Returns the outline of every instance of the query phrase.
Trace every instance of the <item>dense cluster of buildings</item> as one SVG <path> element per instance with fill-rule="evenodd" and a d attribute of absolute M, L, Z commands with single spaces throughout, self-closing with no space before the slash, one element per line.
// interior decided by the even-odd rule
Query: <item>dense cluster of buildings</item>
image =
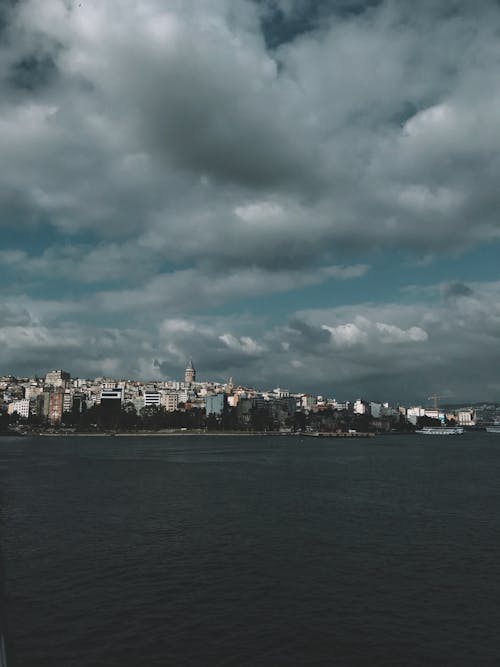
<path fill-rule="evenodd" d="M 232 425 L 244 428 L 254 427 L 256 415 L 265 416 L 266 426 L 283 429 L 305 425 L 304 419 L 293 422 L 293 418 L 305 414 L 311 427 L 333 429 L 342 421 L 362 421 L 374 430 L 388 430 L 396 424 L 415 425 L 423 419 L 437 419 L 441 421 L 452 421 L 462 426 L 473 426 L 476 422 L 475 412 L 470 409 L 458 410 L 450 413 L 436 408 L 392 406 L 387 403 L 368 402 L 361 400 L 340 402 L 334 399 L 303 393 L 295 393 L 279 388 L 269 391 L 261 391 L 234 384 L 231 378 L 227 383 L 198 381 L 192 359 L 186 367 L 183 381 L 156 381 L 118 380 L 102 377 L 93 380 L 70 377 L 69 372 L 58 370 L 48 372 L 44 378 L 0 376 L 0 413 L 6 413 L 14 419 L 29 420 L 56 426 L 98 406 L 101 414 L 110 417 L 125 412 L 140 415 L 197 410 L 212 421 L 220 419 L 229 412 L 233 415 Z"/>

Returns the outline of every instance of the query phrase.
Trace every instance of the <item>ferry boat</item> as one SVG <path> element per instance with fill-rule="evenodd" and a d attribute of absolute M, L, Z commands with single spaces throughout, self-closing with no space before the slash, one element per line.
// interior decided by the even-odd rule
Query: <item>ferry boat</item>
<path fill-rule="evenodd" d="M 441 427 L 424 427 L 421 429 L 415 431 L 415 433 L 426 435 L 448 436 L 449 435 L 460 435 L 464 433 L 463 427 L 448 427 L 445 426 Z"/>
<path fill-rule="evenodd" d="M 430 426 L 424 427 L 414 432 L 416 433 L 424 435 L 447 436 L 452 435 L 460 435 L 464 433 L 464 427 L 448 427 L 444 425 L 444 414 L 442 420 L 442 426 Z M 428 399 L 433 399 L 434 403 L 434 410 L 437 414 L 438 419 L 440 416 L 438 405 L 438 399 L 441 397 L 436 394 L 432 395 L 434 396 L 429 396 Z"/>

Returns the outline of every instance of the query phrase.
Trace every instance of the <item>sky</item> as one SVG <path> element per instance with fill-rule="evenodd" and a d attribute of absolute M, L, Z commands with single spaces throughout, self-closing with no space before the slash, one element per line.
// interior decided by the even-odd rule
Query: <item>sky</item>
<path fill-rule="evenodd" d="M 0 374 L 32 375 L 63 367 L 74 375 L 178 379 L 192 356 L 200 380 L 227 381 L 268 389 L 278 386 L 335 397 L 422 403 L 434 392 L 451 401 L 500 401 L 500 5 L 497 1 L 291 0 L 4 0 L 0 5 Z"/>

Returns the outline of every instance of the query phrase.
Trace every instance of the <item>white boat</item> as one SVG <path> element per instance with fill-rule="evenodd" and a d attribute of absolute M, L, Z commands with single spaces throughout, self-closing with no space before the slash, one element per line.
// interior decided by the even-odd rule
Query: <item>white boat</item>
<path fill-rule="evenodd" d="M 500 425 L 495 425 L 487 427 L 486 426 L 486 431 L 490 433 L 500 434 Z"/>
<path fill-rule="evenodd" d="M 415 433 L 426 435 L 436 435 L 440 436 L 457 435 L 463 434 L 464 430 L 462 427 L 444 427 L 424 427 L 421 429 L 415 431 Z"/>
<path fill-rule="evenodd" d="M 464 427 L 448 427 L 444 425 L 444 414 L 442 420 L 443 425 L 434 427 L 430 426 L 424 427 L 414 432 L 424 435 L 432 435 L 441 436 L 456 435 L 460 435 L 464 433 Z M 438 418 L 440 417 L 438 406 L 438 398 L 441 398 L 436 394 L 432 395 L 434 396 L 429 396 L 428 399 L 433 399 L 434 403 L 434 410 Z"/>

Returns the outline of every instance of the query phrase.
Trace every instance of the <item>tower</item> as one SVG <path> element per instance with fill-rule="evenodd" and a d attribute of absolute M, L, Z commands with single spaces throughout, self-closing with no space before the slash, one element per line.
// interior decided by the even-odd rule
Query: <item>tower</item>
<path fill-rule="evenodd" d="M 196 378 L 196 371 L 193 365 L 192 359 L 190 359 L 188 365 L 185 370 L 185 383 L 188 384 L 195 382 Z"/>

